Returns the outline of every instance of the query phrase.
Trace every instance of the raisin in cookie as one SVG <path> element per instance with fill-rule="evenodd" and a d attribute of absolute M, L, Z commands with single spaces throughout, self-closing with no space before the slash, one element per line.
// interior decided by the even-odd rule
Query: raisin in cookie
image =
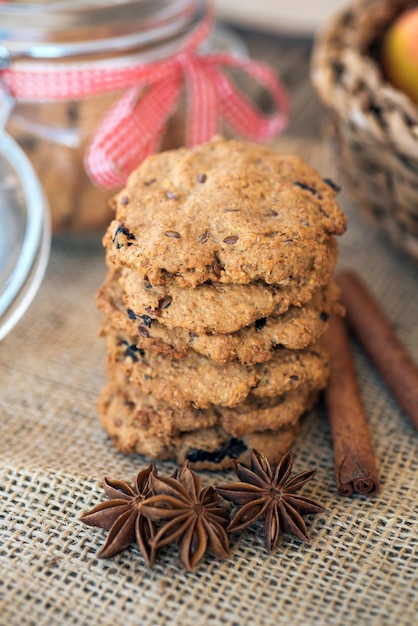
<path fill-rule="evenodd" d="M 208 281 L 226 284 L 246 284 L 261 280 L 268 284 L 287 284 L 290 278 L 297 281 L 308 276 L 314 267 L 318 269 L 329 261 L 327 252 L 330 236 L 343 234 L 347 221 L 335 200 L 336 192 L 333 186 L 324 181 L 318 173 L 297 156 L 283 157 L 269 147 L 217 137 L 208 143 L 189 150 L 184 148 L 151 156 L 131 175 L 125 188 L 114 199 L 115 217 L 102 240 L 107 249 L 108 263 L 133 268 L 143 277 L 147 276 L 152 285 L 164 285 L 170 276 L 182 287 L 195 287 Z"/>

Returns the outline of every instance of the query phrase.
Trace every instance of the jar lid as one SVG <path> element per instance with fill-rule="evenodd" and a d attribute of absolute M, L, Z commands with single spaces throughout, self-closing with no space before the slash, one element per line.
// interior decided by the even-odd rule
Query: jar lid
<path fill-rule="evenodd" d="M 4 132 L 0 130 L 0 207 L 1 217 L 0 240 L 0 340 L 4 338 L 23 315 L 32 301 L 41 283 L 49 259 L 51 232 L 48 206 L 42 189 L 30 162 L 14 140 Z"/>
<path fill-rule="evenodd" d="M 34 1 L 28 0 L 18 2 L 0 3 L 0 41 L 12 59 L 28 58 L 51 59 L 82 55 L 121 52 L 142 49 L 181 39 L 201 20 L 206 8 L 206 0 L 117 0 L 90 0 L 86 2 L 79 0 L 70 0 Z"/>

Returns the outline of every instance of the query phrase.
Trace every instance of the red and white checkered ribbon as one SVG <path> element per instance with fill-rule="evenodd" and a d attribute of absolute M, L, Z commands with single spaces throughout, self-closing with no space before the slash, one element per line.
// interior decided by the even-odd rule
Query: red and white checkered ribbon
<path fill-rule="evenodd" d="M 205 142 L 219 132 L 222 120 L 237 135 L 250 140 L 264 141 L 280 133 L 287 124 L 289 107 L 288 95 L 273 70 L 266 65 L 226 53 L 198 54 L 197 48 L 207 37 L 212 27 L 212 17 L 206 19 L 186 42 L 179 53 L 168 59 L 152 63 L 107 65 L 102 62 L 70 64 L 18 63 L 1 72 L 0 76 L 9 93 L 17 99 L 36 100 L 63 100 L 83 98 L 126 89 L 125 93 L 110 109 L 99 124 L 88 147 L 85 157 L 85 167 L 92 180 L 101 187 L 111 189 L 123 186 L 129 174 L 150 154 L 157 151 L 167 122 L 178 104 L 184 84 L 186 86 L 188 107 L 186 145 L 193 146 Z M 270 115 L 262 114 L 223 72 L 221 68 L 239 68 L 265 87 L 270 94 L 276 111 Z"/>

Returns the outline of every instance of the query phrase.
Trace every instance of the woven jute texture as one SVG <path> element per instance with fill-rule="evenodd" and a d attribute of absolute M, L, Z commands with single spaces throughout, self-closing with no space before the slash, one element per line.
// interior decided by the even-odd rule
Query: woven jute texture
<path fill-rule="evenodd" d="M 317 475 L 302 491 L 327 507 L 324 513 L 306 517 L 311 544 L 302 544 L 290 536 L 283 536 L 275 553 L 269 557 L 264 548 L 261 525 L 231 538 L 232 559 L 222 562 L 206 555 L 194 571 L 186 574 L 178 565 L 176 547 L 166 548 L 153 568 L 147 569 L 136 546 L 111 560 L 98 560 L 96 554 L 107 533 L 80 524 L 79 515 L 105 498 L 101 485 L 102 476 L 131 480 L 147 462 L 139 456 L 127 457 L 114 450 L 99 425 L 96 409 L 97 396 L 105 381 L 105 344 L 97 334 L 102 319 L 94 304 L 94 293 L 105 275 L 104 254 L 99 241 L 64 239 L 54 243 L 47 276 L 30 310 L 0 346 L 0 529 L 0 625 L 5 626 L 95 625 L 160 626 L 169 624 L 239 626 L 256 624 L 412 625 L 418 613 L 417 550 L 417 434 L 359 345 L 353 340 L 355 359 L 381 480 L 381 494 L 375 498 L 338 496 L 335 485 L 332 443 L 325 413 L 321 405 L 304 418 L 294 449 L 295 472 L 318 466 Z M 341 201 L 349 216 L 349 228 L 341 243 L 341 263 L 358 271 L 380 302 L 416 361 L 418 357 L 418 321 L 417 267 L 406 255 L 393 249 L 374 227 L 361 220 L 342 195 Z M 284 152 L 297 151 L 328 177 L 334 173 L 325 151 L 318 144 L 282 140 L 277 147 Z M 233 480 L 233 473 L 201 473 L 204 485 Z M 172 463 L 157 463 L 161 474 L 173 471 Z"/>

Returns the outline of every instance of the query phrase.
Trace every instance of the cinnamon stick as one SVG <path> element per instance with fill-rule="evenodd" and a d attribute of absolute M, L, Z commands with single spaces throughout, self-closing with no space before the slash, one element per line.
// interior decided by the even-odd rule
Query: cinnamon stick
<path fill-rule="evenodd" d="M 338 490 L 343 495 L 348 496 L 355 492 L 368 496 L 375 495 L 379 490 L 379 481 L 367 422 L 361 399 L 347 330 L 344 322 L 339 316 L 331 316 L 325 338 L 331 361 L 331 375 L 325 394 L 325 399 L 332 436 L 334 452 L 334 467 Z"/>
<path fill-rule="evenodd" d="M 382 375 L 392 393 L 418 430 L 418 368 L 395 333 L 390 323 L 362 282 L 352 271 L 345 270 L 338 273 L 336 280 L 342 291 L 342 301 L 346 308 L 347 316 L 347 321 Z"/>

